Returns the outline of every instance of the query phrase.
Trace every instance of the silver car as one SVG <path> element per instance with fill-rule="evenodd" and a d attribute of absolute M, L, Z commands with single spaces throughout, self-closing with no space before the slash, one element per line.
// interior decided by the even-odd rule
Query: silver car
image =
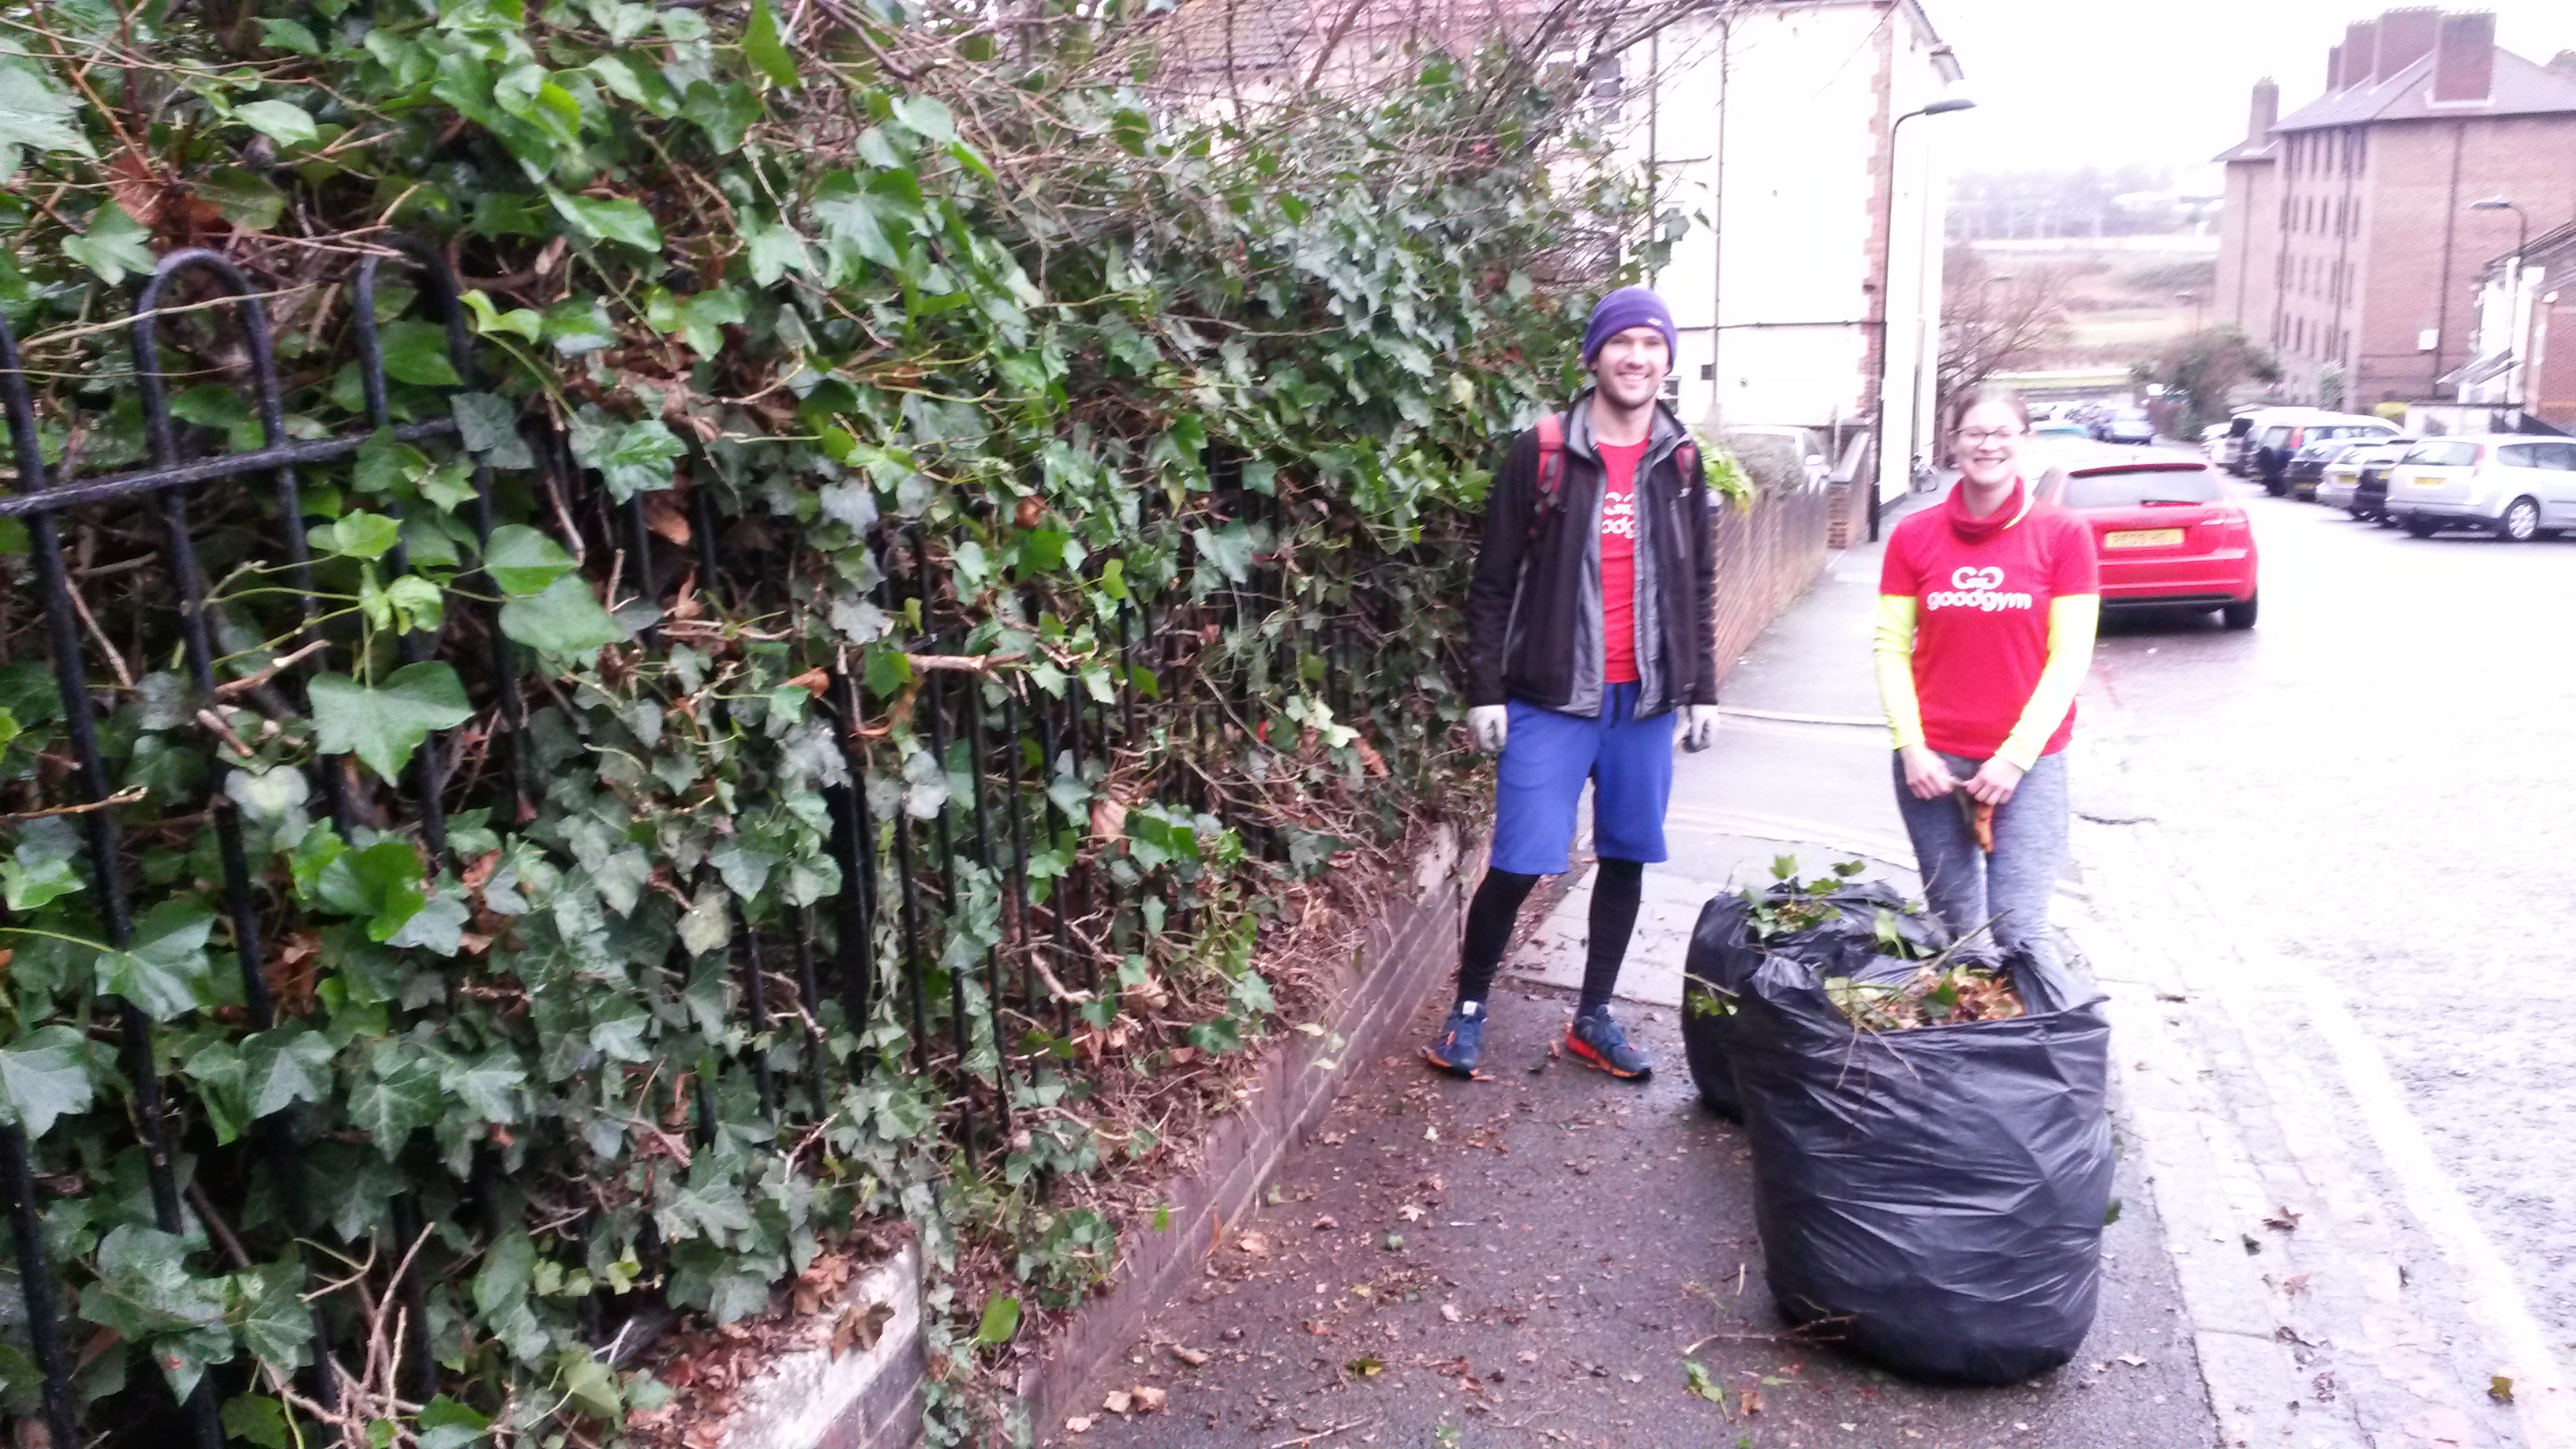
<path fill-rule="evenodd" d="M 2555 536 L 2561 528 L 2576 528 L 2576 440 L 2539 438 L 2521 434 L 2486 434 L 2424 439 L 2390 471 L 2385 513 L 2418 539 L 2447 527 L 2471 527 L 2517 542 Z"/>

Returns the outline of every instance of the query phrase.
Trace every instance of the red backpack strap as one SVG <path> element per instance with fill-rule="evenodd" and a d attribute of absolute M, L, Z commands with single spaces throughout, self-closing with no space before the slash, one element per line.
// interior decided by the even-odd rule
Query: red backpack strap
<path fill-rule="evenodd" d="M 1564 420 L 1562 414 L 1548 413 L 1538 420 L 1535 430 L 1539 451 L 1535 501 L 1531 512 L 1528 530 L 1530 539 L 1535 540 L 1546 515 L 1557 507 L 1562 490 L 1564 474 Z"/>
<path fill-rule="evenodd" d="M 1686 488 L 1692 481 L 1699 465 L 1699 453 L 1695 442 L 1685 439 L 1677 448 L 1674 456 L 1680 473 L 1681 481 Z"/>

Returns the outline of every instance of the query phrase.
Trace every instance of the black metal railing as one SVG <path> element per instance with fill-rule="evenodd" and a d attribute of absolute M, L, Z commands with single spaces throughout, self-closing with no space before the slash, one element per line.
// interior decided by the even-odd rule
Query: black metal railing
<path fill-rule="evenodd" d="M 1103 773 L 1133 782 L 1137 798 L 1227 817 L 1258 854 L 1285 850 L 1258 805 L 1221 786 L 1221 753 L 1245 750 L 1263 692 L 1321 671 L 1319 692 L 1343 718 L 1420 703 L 1379 647 L 1397 627 L 1353 601 L 1260 632 L 1289 592 L 1284 563 L 1198 597 L 1141 587 L 1087 619 L 1115 666 L 1106 699 L 1075 680 L 1051 694 L 1011 660 L 958 654 L 971 623 L 937 587 L 938 555 L 917 524 L 889 519 L 872 534 L 884 577 L 873 600 L 890 619 L 920 609 L 908 727 L 958 789 L 925 815 L 872 805 L 868 781 L 900 778 L 898 747 L 860 679 L 830 671 L 810 706 L 838 742 L 846 778 L 825 791 L 837 892 L 759 922 L 734 903 L 732 969 L 749 1045 L 695 1079 L 696 1135 L 714 1139 L 718 1093 L 747 1081 L 761 1114 L 782 1126 L 824 1119 L 836 1087 L 873 1064 L 832 1055 L 832 1020 L 853 1028 L 889 1006 L 909 1030 L 909 1069 L 932 1076 L 950 1107 L 940 1127 L 973 1165 L 996 1166 L 1013 1149 L 1015 1088 L 1032 1034 L 1070 1037 L 1083 1002 L 1117 992 L 1116 965 L 1130 954 L 1185 947 L 1202 902 L 1175 886 L 1150 917 L 1087 812 Z M 293 614 L 268 687 L 299 691 L 358 646 L 328 622 L 307 543 L 309 481 L 350 463 L 373 438 L 455 447 L 454 419 L 398 420 L 377 335 L 380 263 L 404 265 L 465 389 L 479 382 L 458 285 L 435 248 L 404 241 L 362 261 L 352 281 L 351 340 L 366 424 L 329 438 L 290 438 L 269 317 L 250 278 L 218 252 L 169 255 L 142 288 L 131 321 L 134 380 L 150 462 L 100 477 L 53 477 L 17 340 L 0 320 L 0 388 L 17 469 L 0 517 L 22 519 L 69 768 L 39 784 L 49 810 L 78 818 L 105 945 L 130 946 L 143 894 L 123 828 L 136 797 L 117 792 L 101 751 L 99 702 L 119 686 L 96 677 L 86 619 L 64 562 L 66 522 L 150 508 L 160 524 L 156 559 L 207 769 L 197 811 L 216 836 L 221 895 L 249 1031 L 271 1028 L 280 1008 L 267 974 L 275 910 L 224 782 L 232 764 L 216 703 L 228 688 L 200 556 L 201 504 L 243 526 L 248 486 L 265 485 L 259 540 L 277 556 Z M 502 792 L 501 821 L 527 819 L 541 793 L 525 742 L 534 666 L 500 629 L 488 579 L 465 575 L 443 631 L 398 640 L 405 662 L 447 658 L 480 680 L 477 730 L 506 763 L 495 779 L 451 780 L 452 730 L 420 744 L 397 794 L 356 799 L 355 773 L 329 758 L 302 766 L 344 841 L 365 823 L 413 835 L 433 876 L 450 869 L 449 812 Z M 661 651 L 678 576 L 739 617 L 778 606 L 776 570 L 725 553 L 709 487 L 694 489 L 688 545 L 655 535 L 641 494 L 619 501 L 581 475 L 562 436 L 530 420 L 538 480 L 561 501 L 558 524 L 618 560 L 620 590 L 655 607 L 640 644 Z M 0 1125 L 0 1174 L 45 1424 L 58 1447 L 86 1442 L 74 1397 L 63 1264 L 49 1264 L 41 1211 L 48 1142 Z M 192 455 L 173 414 L 160 340 L 167 301 L 193 287 L 224 293 L 262 446 Z M 155 1048 L 156 1022 L 131 1003 L 110 1000 L 88 1030 L 119 1048 L 134 1143 L 142 1149 L 152 1222 L 164 1233 L 187 1233 L 196 1203 L 178 1165 L 185 1125 Z M 404 1397 L 420 1403 L 436 1388 L 419 1268 L 393 1283 L 413 1325 L 401 1348 Z M 250 1384 L 238 1366 L 163 1409 L 201 1449 L 223 1443 L 219 1399 Z M 351 1331 L 322 1311 L 322 1244 L 304 1241 L 319 1351 L 302 1389 L 325 1406 L 337 1390 L 333 1335 Z M 259 1120 L 239 1144 L 293 1185 L 302 1108 Z M 1192 507 L 1280 525 L 1283 505 L 1219 466 L 1215 496 Z M 937 964 L 977 892 L 999 899 L 998 940 Z M 405 1193 L 380 1225 L 402 1262 L 432 1209 Z M 496 530 L 495 470 L 477 462 L 466 521 L 486 544 Z M 1046 610 L 1078 606 L 1027 583 L 1015 597 L 1032 627 Z M 1168 529 L 1188 563 L 1182 522 L 1147 516 L 1145 530 Z M 1046 881 L 1031 866 L 1048 850 L 1068 857 Z"/>

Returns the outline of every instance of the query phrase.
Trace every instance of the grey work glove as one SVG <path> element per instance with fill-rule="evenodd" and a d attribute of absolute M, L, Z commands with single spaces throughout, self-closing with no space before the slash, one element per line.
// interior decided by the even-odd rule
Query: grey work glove
<path fill-rule="evenodd" d="M 1467 724 L 1471 737 L 1478 748 L 1488 754 L 1499 755 L 1504 749 L 1508 733 L 1508 708 L 1504 705 L 1472 706 L 1468 711 Z"/>
<path fill-rule="evenodd" d="M 1713 705 L 1695 704 L 1679 706 L 1679 731 L 1684 749 L 1694 753 L 1704 751 L 1713 744 L 1719 723 L 1719 709 Z"/>

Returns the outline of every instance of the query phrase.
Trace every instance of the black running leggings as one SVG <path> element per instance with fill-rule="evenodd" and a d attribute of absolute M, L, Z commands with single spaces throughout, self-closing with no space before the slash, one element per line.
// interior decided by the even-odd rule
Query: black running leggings
<path fill-rule="evenodd" d="M 1642 863 L 1605 857 L 1597 862 L 1590 912 L 1585 976 L 1578 1015 L 1605 1007 L 1614 990 L 1639 907 L 1642 884 Z M 1488 997 L 1520 908 L 1540 877 L 1488 869 L 1469 907 L 1461 950 L 1457 1001 L 1483 1003 Z"/>

